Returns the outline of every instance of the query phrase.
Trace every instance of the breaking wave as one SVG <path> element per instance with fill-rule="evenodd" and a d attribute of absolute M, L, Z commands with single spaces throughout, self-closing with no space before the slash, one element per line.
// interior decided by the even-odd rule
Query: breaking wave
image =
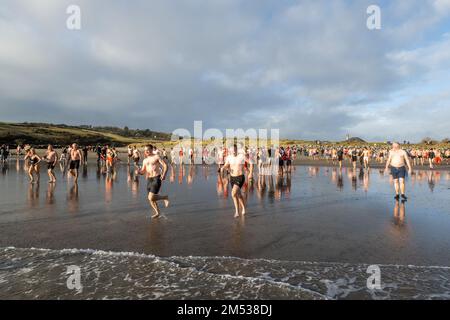
<path fill-rule="evenodd" d="M 86 249 L 64 249 L 60 250 L 6 247 L 0 249 L 0 299 L 251 299 L 428 299 L 450 299 L 450 267 L 426 266 L 379 265 L 381 272 L 381 290 L 371 290 L 367 289 L 367 278 L 371 275 L 366 272 L 368 265 L 361 264 L 313 262 L 295 262 L 261 259 L 244 259 L 232 257 L 164 257 L 128 252 L 110 252 Z M 70 276 L 67 272 L 69 266 L 79 266 L 82 287 L 78 289 L 68 289 L 67 282 Z"/>

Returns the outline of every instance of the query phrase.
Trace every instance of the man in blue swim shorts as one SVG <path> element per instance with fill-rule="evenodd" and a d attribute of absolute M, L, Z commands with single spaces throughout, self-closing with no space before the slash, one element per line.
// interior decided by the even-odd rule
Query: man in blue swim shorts
<path fill-rule="evenodd" d="M 405 193 L 405 187 L 406 165 L 408 168 L 408 173 L 411 174 L 412 170 L 408 155 L 403 149 L 401 149 L 399 143 L 393 143 L 391 152 L 390 151 L 385 170 L 388 171 L 390 166 L 392 176 L 394 180 L 395 192 L 396 192 L 395 199 L 398 200 L 402 197 L 402 200 L 407 200 Z"/>

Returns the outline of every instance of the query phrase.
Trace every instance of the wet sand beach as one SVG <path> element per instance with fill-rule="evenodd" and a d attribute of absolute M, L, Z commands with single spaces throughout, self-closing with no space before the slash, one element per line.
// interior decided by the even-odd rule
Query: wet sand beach
<path fill-rule="evenodd" d="M 22 163 L 11 162 L 0 178 L 1 193 L 0 198 L 0 247 L 32 248 L 61 249 L 90 249 L 117 252 L 134 252 L 169 259 L 180 255 L 182 266 L 186 262 L 183 257 L 233 257 L 245 259 L 251 263 L 260 259 L 271 261 L 266 267 L 282 261 L 297 263 L 319 263 L 316 285 L 320 283 L 319 269 L 328 270 L 327 263 L 338 264 L 342 276 L 351 274 L 345 266 L 352 265 L 361 277 L 365 264 L 406 265 L 447 267 L 450 260 L 450 210 L 450 171 L 416 171 L 407 179 L 408 203 L 394 201 L 391 177 L 376 168 L 368 171 L 315 166 L 297 166 L 290 178 L 265 177 L 245 186 L 248 212 L 245 218 L 234 219 L 228 181 L 218 182 L 215 167 L 199 166 L 186 166 L 170 171 L 161 191 L 171 196 L 171 207 L 162 209 L 163 216 L 155 220 L 149 219 L 150 211 L 146 198 L 145 182 L 142 177 L 136 178 L 126 165 L 119 165 L 114 176 L 106 175 L 92 163 L 81 170 L 78 188 L 58 169 L 56 187 L 47 184 L 47 178 L 43 172 L 40 185 L 29 185 Z M 36 252 L 3 250 L 2 256 L 16 255 L 16 262 L 33 257 Z M 326 286 L 316 292 L 323 297 L 340 298 L 349 297 L 344 294 L 328 294 Z M 4 262 L 1 268 L 2 278 L 12 280 L 4 270 L 17 267 Z M 420 294 L 445 293 L 441 286 L 433 282 L 433 290 Z M 89 253 L 75 252 L 80 261 L 91 260 Z M 67 253 L 56 251 L 51 255 L 63 257 Z M 370 298 L 363 289 L 359 298 Z M 100 258 L 105 263 L 111 258 L 107 255 Z M 16 297 L 31 297 L 22 293 Z M 447 275 L 445 268 L 438 271 Z M 0 281 L 0 292 L 5 283 Z M 194 267 L 203 271 L 203 265 Z M 232 272 L 240 274 L 239 268 Z M 251 273 L 250 277 L 261 277 Z M 404 297 L 418 293 L 414 291 Z"/>

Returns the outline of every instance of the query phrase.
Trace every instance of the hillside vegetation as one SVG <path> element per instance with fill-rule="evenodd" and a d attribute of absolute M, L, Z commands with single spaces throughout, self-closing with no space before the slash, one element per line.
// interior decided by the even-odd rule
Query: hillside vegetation
<path fill-rule="evenodd" d="M 131 130 L 127 128 L 107 127 L 77 126 L 47 124 L 43 123 L 4 123 L 0 122 L 0 144 L 6 143 L 11 144 L 22 144 L 43 145 L 47 144 L 62 145 L 66 145 L 75 142 L 81 145 L 110 144 L 116 146 L 122 146 L 130 144 L 138 144 L 147 143 L 151 141 L 166 141 L 170 140 L 170 134 L 162 133 L 149 130 Z"/>

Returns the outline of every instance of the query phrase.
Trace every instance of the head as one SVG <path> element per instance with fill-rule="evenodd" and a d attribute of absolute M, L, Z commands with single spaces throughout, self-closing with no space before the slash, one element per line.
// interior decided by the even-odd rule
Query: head
<path fill-rule="evenodd" d="M 400 148 L 400 144 L 398 142 L 394 142 L 392 145 L 392 149 L 395 150 L 399 150 Z"/>
<path fill-rule="evenodd" d="M 47 150 L 49 151 L 53 151 L 53 146 L 49 144 Z"/>
<path fill-rule="evenodd" d="M 76 150 L 78 149 L 78 145 L 75 143 L 73 143 L 72 146 L 73 149 Z"/>
<path fill-rule="evenodd" d="M 144 152 L 146 156 L 149 156 L 153 154 L 154 147 L 150 144 L 149 144 L 145 146 Z"/>
<path fill-rule="evenodd" d="M 33 148 L 31 148 L 30 151 L 31 154 L 34 155 L 36 154 L 35 149 Z"/>

